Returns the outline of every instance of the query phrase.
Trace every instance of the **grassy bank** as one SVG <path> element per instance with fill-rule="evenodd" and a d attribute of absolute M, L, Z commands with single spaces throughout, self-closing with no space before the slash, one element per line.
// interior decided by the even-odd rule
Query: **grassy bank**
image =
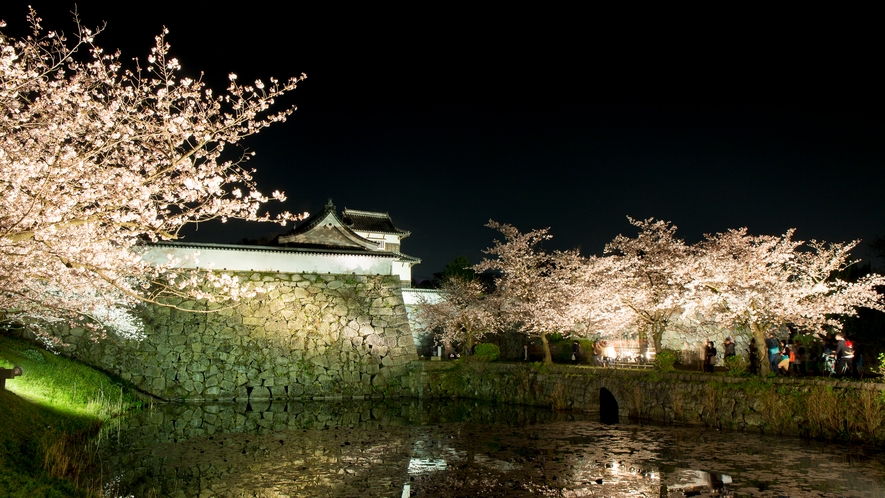
<path fill-rule="evenodd" d="M 94 443 L 102 427 L 119 414 L 138 407 L 140 402 L 136 394 L 120 381 L 81 363 L 52 354 L 31 343 L 6 337 L 0 337 L 0 368 L 22 367 L 24 375 L 6 381 L 6 390 L 0 393 L 0 497 L 86 497 L 101 496 L 101 470 L 94 456 Z"/>

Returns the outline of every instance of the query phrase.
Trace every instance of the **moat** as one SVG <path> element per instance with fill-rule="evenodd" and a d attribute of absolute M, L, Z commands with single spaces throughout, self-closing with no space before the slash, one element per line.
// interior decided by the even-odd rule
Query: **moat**
<path fill-rule="evenodd" d="M 885 457 L 880 447 L 826 442 L 749 432 L 731 432 L 702 427 L 640 424 L 623 419 L 618 424 L 602 424 L 593 414 L 463 400 L 402 398 L 357 401 L 257 402 L 238 404 L 161 404 L 123 419 L 118 427 L 105 430 L 99 452 L 108 469 L 107 496 L 232 497 L 360 496 L 397 497 L 520 496 L 804 496 L 885 496 Z"/>

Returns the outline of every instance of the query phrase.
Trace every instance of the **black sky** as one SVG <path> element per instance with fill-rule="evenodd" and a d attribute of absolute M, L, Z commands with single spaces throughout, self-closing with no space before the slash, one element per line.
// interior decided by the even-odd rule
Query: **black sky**
<path fill-rule="evenodd" d="M 173 53 L 188 72 L 205 71 L 208 84 L 222 90 L 229 72 L 237 72 L 242 81 L 307 73 L 308 78 L 288 100 L 299 107 L 286 124 L 266 130 L 246 144 L 258 153 L 252 163 L 263 190 L 286 190 L 288 210 L 317 212 L 330 197 L 338 207 L 389 212 L 397 225 L 412 232 L 402 251 L 424 259 L 413 274 L 428 277 L 460 254 L 477 263 L 496 234 L 483 225 L 491 218 L 523 229 L 552 227 L 551 248 L 581 247 L 585 253 L 598 253 L 617 233 L 633 233 L 625 217 L 671 219 L 689 242 L 705 233 L 747 226 L 753 234 L 778 234 L 796 226 L 798 238 L 837 241 L 885 236 L 885 154 L 881 66 L 883 43 L 872 12 L 641 12 L 569 12 L 550 9 L 453 12 L 448 4 L 413 6 L 417 10 L 335 6 L 324 12 L 244 3 L 234 10 L 215 3 L 153 2 L 144 6 L 80 1 L 78 9 L 85 24 L 109 23 L 97 44 L 123 50 L 124 58 L 144 57 L 164 24 Z M 201 226 L 188 240 L 230 242 L 276 233 L 279 226 L 235 223 L 225 227 Z M 47 27 L 70 30 L 70 6 L 33 2 Z M 5 2 L 0 11 L 11 32 L 23 26 L 27 3 Z"/>

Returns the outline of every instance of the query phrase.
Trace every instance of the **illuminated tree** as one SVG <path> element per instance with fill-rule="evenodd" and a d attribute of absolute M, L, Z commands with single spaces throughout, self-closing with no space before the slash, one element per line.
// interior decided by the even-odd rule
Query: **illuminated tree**
<path fill-rule="evenodd" d="M 640 230 L 639 234 L 632 238 L 620 234 L 606 246 L 605 253 L 618 260 L 621 266 L 610 283 L 612 295 L 617 295 L 624 307 L 632 312 L 634 325 L 639 329 L 646 329 L 653 343 L 656 353 L 660 353 L 662 346 L 662 337 L 672 319 L 682 313 L 686 294 L 685 285 L 691 281 L 690 268 L 693 254 L 690 247 L 675 236 L 677 227 L 668 222 L 652 219 L 638 220 L 628 217 L 629 222 Z"/>
<path fill-rule="evenodd" d="M 689 286 L 690 294 L 685 311 L 686 315 L 701 315 L 729 328 L 747 330 L 755 339 L 759 358 L 766 358 L 764 339 L 769 330 L 790 325 L 809 331 L 825 332 L 827 328 L 838 330 L 842 327 L 839 317 L 856 316 L 859 306 L 885 311 L 885 303 L 875 287 L 885 284 L 885 278 L 876 274 L 867 275 L 854 282 L 848 282 L 838 277 L 838 273 L 854 263 L 849 254 L 858 242 L 831 244 L 814 241 L 807 243 L 793 240 L 794 229 L 781 236 L 750 236 L 744 228 L 708 236 L 699 246 L 700 250 L 694 268 L 694 280 Z M 768 373 L 768 362 L 761 361 L 762 373 Z"/>
<path fill-rule="evenodd" d="M 500 327 L 500 316 L 496 296 L 487 292 L 483 283 L 478 280 L 456 277 L 443 280 L 439 302 L 422 301 L 418 303 L 416 320 L 425 330 L 434 332 L 439 343 L 465 343 L 468 350 L 473 346 L 475 340 L 479 340 L 487 333 L 498 331 Z"/>
<path fill-rule="evenodd" d="M 608 256 L 601 257 L 591 256 L 585 258 L 582 271 L 574 283 L 577 293 L 570 305 L 572 309 L 570 313 L 575 319 L 575 334 L 582 336 L 593 336 L 601 338 L 618 338 L 627 330 L 636 326 L 635 312 L 626 305 L 621 297 L 624 292 L 623 286 L 627 283 L 623 276 L 626 265 L 624 258 Z"/>
<path fill-rule="evenodd" d="M 175 240 L 184 225 L 216 219 L 270 220 L 257 209 L 270 198 L 258 191 L 244 162 L 252 155 L 238 145 L 245 138 L 287 117 L 294 108 L 268 113 L 276 98 L 294 89 L 301 77 L 282 83 L 274 79 L 241 86 L 233 73 L 226 94 L 216 95 L 199 80 L 177 76 L 180 63 L 169 55 L 163 31 L 143 66 L 124 70 L 119 53 L 107 54 L 93 42 L 98 31 L 85 28 L 75 19 L 76 32 L 70 40 L 59 32 L 43 30 L 33 10 L 28 17 L 33 33 L 17 40 L 0 33 L 0 277 L 3 289 L 0 304 L 8 319 L 84 320 L 93 326 L 112 325 L 122 332 L 138 331 L 128 312 L 139 301 L 169 304 L 169 297 L 215 300 L 219 294 L 234 298 L 242 291 L 235 279 L 220 274 L 173 271 L 176 262 L 153 268 L 140 259 L 138 248 L 144 241 Z M 286 212 L 273 220 L 284 223 L 296 217 Z M 273 199 L 284 200 L 283 193 L 273 192 Z"/>
<path fill-rule="evenodd" d="M 576 305 L 581 294 L 583 279 L 586 274 L 586 260 L 576 251 L 558 251 L 547 253 L 538 247 L 541 242 L 550 238 L 549 229 L 536 230 L 523 234 L 511 225 L 491 221 L 486 225 L 504 234 L 505 241 L 495 240 L 494 246 L 485 250 L 486 254 L 494 255 L 495 259 L 485 259 L 473 269 L 478 272 L 489 271 L 499 273 L 496 283 L 496 292 L 502 318 L 508 326 L 519 330 L 530 336 L 541 338 L 545 354 L 545 362 L 551 363 L 552 359 L 547 334 L 558 333 L 567 336 L 572 334 L 583 309 Z"/>

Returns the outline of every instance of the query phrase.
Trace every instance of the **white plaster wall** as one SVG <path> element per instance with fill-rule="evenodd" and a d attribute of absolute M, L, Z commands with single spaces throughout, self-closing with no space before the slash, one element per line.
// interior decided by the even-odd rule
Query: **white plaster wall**
<path fill-rule="evenodd" d="M 215 270 L 299 273 L 304 272 L 322 274 L 397 275 L 402 279 L 402 264 L 389 257 L 365 256 L 299 252 L 282 250 L 251 250 L 243 247 L 216 244 L 198 247 L 163 245 L 149 247 L 143 255 L 145 260 L 155 264 L 165 264 L 170 257 L 180 260 L 179 266 L 183 268 L 211 268 Z M 408 279 L 412 275 L 409 268 Z M 196 252 L 196 263 L 193 257 Z M 401 267 L 395 269 L 394 264 Z"/>
<path fill-rule="evenodd" d="M 412 288 L 410 289 L 402 289 L 404 303 L 408 306 L 417 304 L 422 302 L 422 298 L 426 303 L 435 304 L 442 300 L 442 295 L 440 290 L 432 289 L 416 289 Z"/>
<path fill-rule="evenodd" d="M 363 237 L 374 241 L 377 240 L 383 240 L 388 243 L 400 244 L 400 236 L 393 234 L 386 234 L 375 232 L 369 232 L 357 230 L 354 230 L 354 232 Z"/>
<path fill-rule="evenodd" d="M 412 274 L 411 269 L 412 263 L 404 263 L 396 261 L 392 261 L 392 274 L 398 275 L 401 281 L 411 282 L 411 276 Z"/>

